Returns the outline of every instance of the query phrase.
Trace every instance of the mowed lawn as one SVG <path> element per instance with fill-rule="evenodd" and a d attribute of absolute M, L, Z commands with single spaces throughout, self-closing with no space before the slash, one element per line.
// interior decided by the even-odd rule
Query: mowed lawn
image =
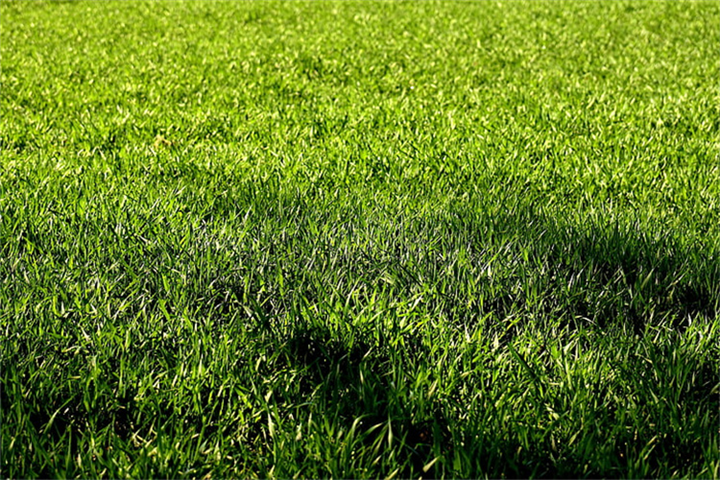
<path fill-rule="evenodd" d="M 247 478 L 720 477 L 720 3 L 713 1 L 189 1 L 0 1 L 0 477 Z"/>

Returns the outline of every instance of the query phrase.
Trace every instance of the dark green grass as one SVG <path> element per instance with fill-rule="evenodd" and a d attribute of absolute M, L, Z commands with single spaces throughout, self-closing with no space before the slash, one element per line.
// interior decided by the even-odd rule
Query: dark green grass
<path fill-rule="evenodd" d="M 720 92 L 720 5 L 716 2 L 155 2 L 0 2 L 0 324 L 2 477 L 474 477 L 720 477 Z"/>

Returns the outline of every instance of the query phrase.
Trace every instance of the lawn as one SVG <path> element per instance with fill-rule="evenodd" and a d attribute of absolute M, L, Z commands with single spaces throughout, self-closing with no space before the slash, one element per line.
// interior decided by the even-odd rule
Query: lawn
<path fill-rule="evenodd" d="M 720 2 L 711 1 L 189 1 L 1 1 L 0 6 L 0 476 L 7 478 L 296 478 L 432 478 L 575 477 L 720 478 Z"/>

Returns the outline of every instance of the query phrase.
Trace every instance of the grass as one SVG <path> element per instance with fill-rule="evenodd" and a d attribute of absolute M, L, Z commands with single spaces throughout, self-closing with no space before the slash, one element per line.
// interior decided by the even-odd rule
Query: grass
<path fill-rule="evenodd" d="M 708 1 L 302 2 L 24 2 L 0 2 L 0 326 L 1 476 L 10 478 L 353 477 L 609 477 L 720 478 L 720 95 L 719 88 L 720 3 Z"/>

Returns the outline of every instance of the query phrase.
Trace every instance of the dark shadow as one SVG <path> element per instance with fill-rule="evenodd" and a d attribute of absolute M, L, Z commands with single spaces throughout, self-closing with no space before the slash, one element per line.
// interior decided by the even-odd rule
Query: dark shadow
<path fill-rule="evenodd" d="M 447 452 L 451 449 L 451 437 L 446 420 L 439 407 L 424 418 L 416 418 L 411 405 L 403 404 L 393 397 L 396 388 L 388 383 L 386 372 L 388 363 L 392 361 L 386 350 L 376 348 L 378 343 L 367 339 L 355 339 L 351 345 L 325 328 L 317 326 L 303 326 L 283 340 L 282 349 L 285 358 L 289 365 L 304 370 L 302 391 L 307 394 L 320 387 L 325 402 L 337 411 L 348 427 L 359 418 L 358 429 L 368 429 L 391 420 L 395 437 L 402 439 L 405 465 L 400 474 L 400 478 L 437 478 L 434 466 L 423 473 L 423 468 L 432 458 L 433 445 L 438 444 Z M 363 439 L 364 446 L 371 447 L 378 440 L 382 430 L 376 429 Z"/>

